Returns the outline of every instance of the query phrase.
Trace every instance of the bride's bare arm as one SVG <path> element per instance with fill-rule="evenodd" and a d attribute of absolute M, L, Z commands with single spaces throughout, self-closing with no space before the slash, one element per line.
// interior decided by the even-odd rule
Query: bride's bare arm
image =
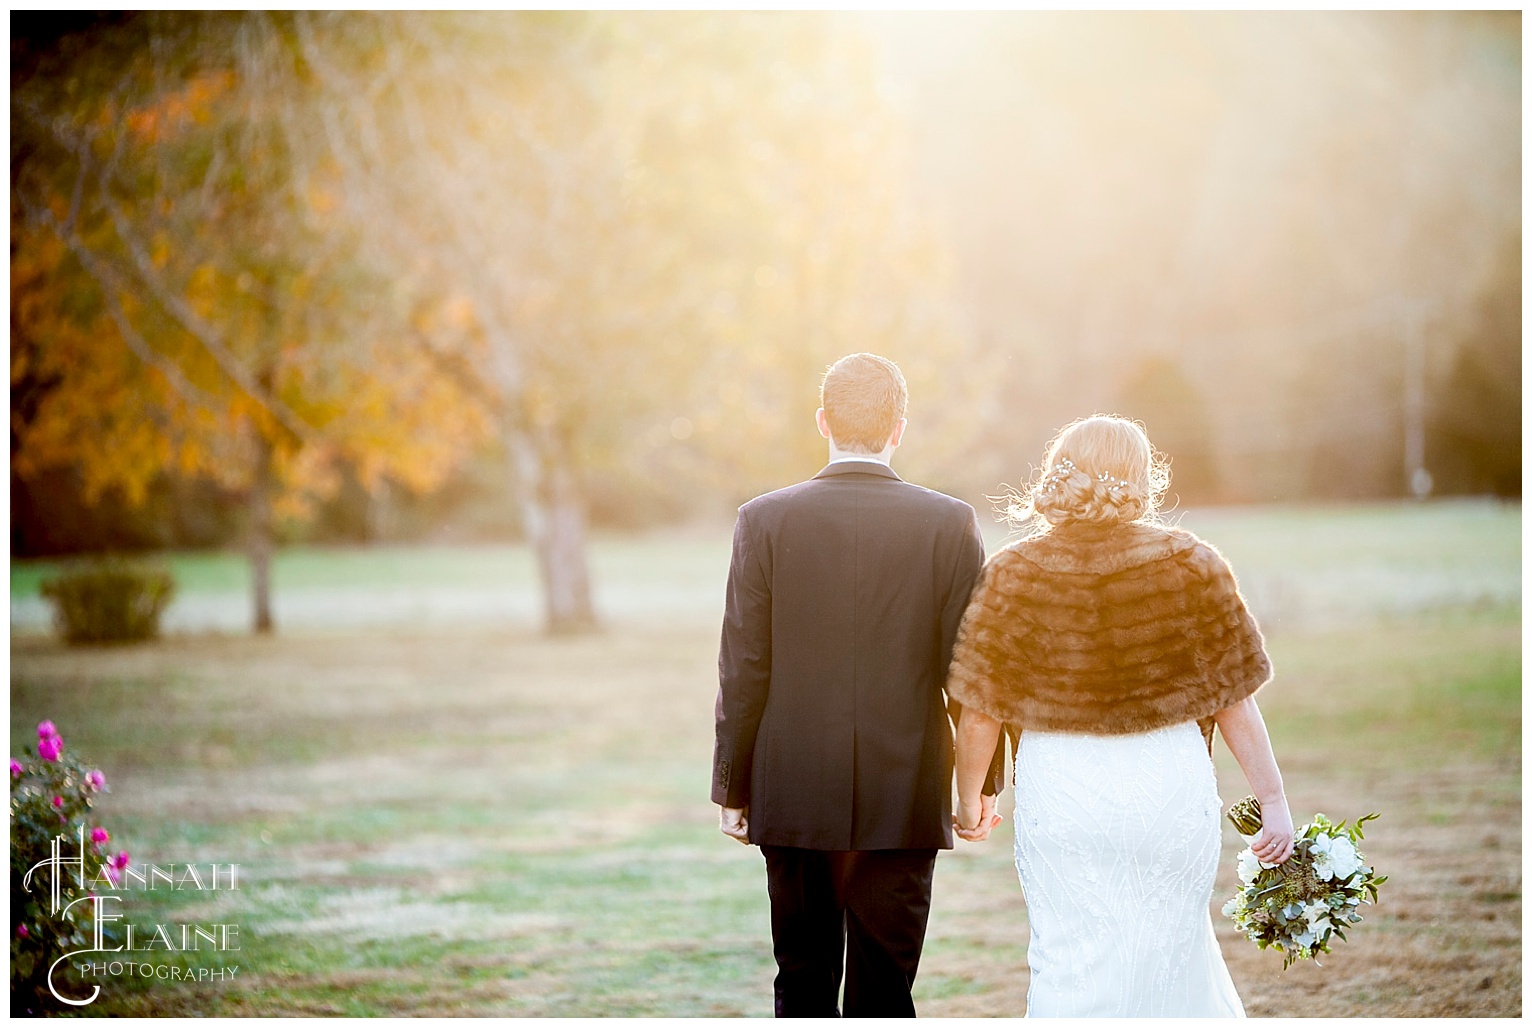
<path fill-rule="evenodd" d="M 1221 734 L 1244 774 L 1251 789 L 1261 805 L 1263 828 L 1251 844 L 1252 852 L 1265 863 L 1282 863 L 1292 854 L 1294 846 L 1294 829 L 1279 770 L 1265 725 L 1254 697 L 1248 697 L 1239 703 L 1217 713 L 1214 717 Z"/>
<path fill-rule="evenodd" d="M 998 821 L 994 814 L 995 797 L 980 795 L 989 773 L 1001 730 L 1001 723 L 971 707 L 963 706 L 957 727 L 955 764 L 959 804 L 956 820 L 959 837 L 969 841 L 983 841 Z"/>

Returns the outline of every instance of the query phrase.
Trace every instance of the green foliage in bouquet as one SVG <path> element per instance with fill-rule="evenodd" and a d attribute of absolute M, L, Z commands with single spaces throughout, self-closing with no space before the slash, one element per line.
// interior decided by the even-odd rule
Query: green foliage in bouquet
<path fill-rule="evenodd" d="M 1359 905 L 1378 902 L 1378 886 L 1388 879 L 1375 873 L 1356 846 L 1363 838 L 1363 824 L 1380 816 L 1374 812 L 1352 822 L 1333 823 L 1321 813 L 1297 830 L 1293 855 L 1281 865 L 1265 866 L 1248 847 L 1238 855 L 1238 873 L 1242 886 L 1222 909 L 1260 949 L 1274 948 L 1284 954 L 1284 970 L 1300 960 L 1331 952 L 1331 939 L 1346 940 L 1345 928 L 1362 920 Z M 1241 834 L 1249 838 L 1262 830 L 1260 803 L 1252 796 L 1234 805 L 1227 816 Z"/>
<path fill-rule="evenodd" d="M 110 558 L 76 567 L 42 583 L 40 593 L 54 605 L 55 622 L 66 641 L 72 644 L 140 641 L 158 635 L 160 615 L 175 593 L 174 581 L 166 571 L 115 558 Z"/>
<path fill-rule="evenodd" d="M 21 759 L 11 758 L 11 976 L 13 1016 L 31 1016 L 68 1009 L 53 994 L 48 985 L 49 969 L 60 956 L 92 945 L 93 902 L 70 903 L 91 894 L 91 883 L 105 880 L 115 885 L 130 860 L 125 850 L 109 856 L 110 833 L 89 816 L 96 797 L 108 788 L 102 772 L 64 753 L 64 743 L 51 720 L 39 724 L 36 752 L 24 748 Z M 61 856 L 84 859 L 83 878 L 74 865 L 62 870 L 46 866 L 33 873 L 29 888 L 26 877 L 35 866 L 52 858 L 54 839 L 62 837 Z M 115 924 L 107 924 L 102 932 L 108 948 L 122 942 Z M 59 908 L 54 910 L 52 889 L 56 872 L 59 889 Z M 62 984 L 61 974 L 55 974 L 55 984 Z"/>

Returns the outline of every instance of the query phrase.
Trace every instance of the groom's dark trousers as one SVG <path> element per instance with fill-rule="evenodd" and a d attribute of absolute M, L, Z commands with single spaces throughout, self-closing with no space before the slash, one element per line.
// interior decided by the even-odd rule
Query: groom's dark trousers
<path fill-rule="evenodd" d="M 726 807 L 748 808 L 749 838 L 765 855 L 778 974 L 775 985 L 777 1013 L 833 1016 L 842 983 L 845 1015 L 914 1014 L 910 993 L 923 943 L 936 850 L 951 847 L 952 728 L 943 686 L 957 629 L 984 559 L 975 511 L 959 500 L 904 482 L 886 464 L 856 461 L 832 463 L 809 481 L 758 497 L 741 507 L 736 525 L 720 651 L 712 798 Z M 999 791 L 1001 763 L 997 757 L 988 791 Z"/>
<path fill-rule="evenodd" d="M 915 1016 L 911 992 L 921 954 L 929 909 L 936 849 L 849 851 L 824 851 L 764 845 L 774 950 L 779 969 L 775 984 L 776 1016 L 835 1016 L 845 962 L 845 1016 Z"/>

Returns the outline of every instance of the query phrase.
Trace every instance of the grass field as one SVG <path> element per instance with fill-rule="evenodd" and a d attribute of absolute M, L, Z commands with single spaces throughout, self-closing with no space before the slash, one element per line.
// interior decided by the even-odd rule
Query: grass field
<path fill-rule="evenodd" d="M 707 798 L 717 627 L 729 537 L 724 529 L 598 543 L 594 558 L 609 628 L 597 637 L 545 639 L 530 619 L 399 622 L 401 607 L 366 608 L 378 590 L 514 595 L 505 610 L 536 611 L 529 561 L 515 549 L 295 552 L 278 565 L 278 589 L 324 596 L 313 611 L 358 604 L 370 617 L 315 617 L 270 640 L 234 634 L 178 634 L 144 647 L 68 650 L 15 617 L 46 565 L 12 568 L 11 745 L 29 742 L 37 720 L 54 719 L 71 749 L 103 766 L 114 789 L 97 810 L 135 862 L 239 864 L 239 891 L 129 894 L 123 907 L 134 923 L 238 923 L 241 952 L 156 954 L 155 963 L 240 966 L 233 982 L 193 984 L 112 980 L 87 1014 L 220 1014 L 769 1015 L 773 971 L 760 855 L 720 836 Z M 1278 679 L 1261 695 L 1296 814 L 1383 812 L 1362 848 L 1390 878 L 1379 906 L 1323 966 L 1282 967 L 1214 919 L 1236 983 L 1252 1016 L 1519 1016 L 1521 1001 L 1521 753 L 1520 507 L 1441 505 L 1187 513 L 1183 520 L 1229 555 L 1267 633 Z M 938 863 L 932 920 L 916 996 L 922 1016 L 1020 1015 L 1027 990 L 1025 909 L 1004 829 L 988 843 L 943 854 Z M 183 581 L 182 604 L 237 602 L 244 578 L 236 557 L 171 558 Z M 1221 793 L 1228 802 L 1246 793 L 1237 769 L 1219 750 Z M 1215 904 L 1232 892 L 1235 837 L 1229 828 Z"/>

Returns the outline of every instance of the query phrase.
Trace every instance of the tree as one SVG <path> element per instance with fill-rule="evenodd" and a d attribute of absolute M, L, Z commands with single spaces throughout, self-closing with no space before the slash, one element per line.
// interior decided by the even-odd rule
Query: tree
<path fill-rule="evenodd" d="M 576 631 L 595 623 L 584 550 L 588 478 L 602 464 L 639 464 L 673 442 L 731 464 L 732 480 L 757 478 L 742 462 L 779 462 L 801 445 L 779 431 L 782 399 L 805 388 L 838 351 L 933 342 L 940 286 L 935 247 L 910 223 L 868 62 L 823 17 L 612 14 L 297 16 L 299 55 L 321 85 L 326 143 L 345 185 L 338 191 L 372 251 L 391 255 L 398 280 L 419 296 L 451 295 L 470 315 L 487 357 L 483 380 L 494 397 L 543 580 L 549 628 Z"/>
<path fill-rule="evenodd" d="M 357 463 L 369 485 L 390 476 L 427 489 L 470 444 L 489 434 L 502 447 L 542 576 L 548 627 L 576 631 L 594 625 L 585 522 L 594 483 L 652 478 L 664 489 L 754 490 L 813 457 L 806 413 L 785 431 L 784 404 L 812 405 L 814 379 L 845 351 L 876 348 L 902 361 L 915 384 L 983 379 L 941 373 L 956 349 L 941 248 L 915 212 L 895 124 L 882 100 L 873 54 L 837 19 L 819 15 L 617 14 L 249 14 L 210 17 L 158 16 L 130 22 L 115 52 L 102 40 L 75 61 L 101 81 L 85 89 L 41 74 L 21 102 L 45 156 L 28 163 L 21 220 L 82 273 L 42 279 L 83 290 L 83 335 L 110 321 L 120 342 L 95 396 L 121 421 L 134 408 L 121 397 L 159 389 L 147 410 L 182 404 L 144 435 L 155 447 L 168 430 L 231 454 L 186 464 L 247 483 L 257 540 L 274 482 L 294 495 L 332 483 L 338 463 Z M 83 399 L 43 409 L 26 430 L 25 461 L 77 459 Z M 166 462 L 146 457 L 137 478 L 103 470 L 103 482 L 132 485 Z M 48 382 L 56 370 L 24 361 L 12 382 Z M 38 340 L 63 298 L 37 295 Z M 941 436 L 933 387 L 922 440 Z M 403 433 L 419 453 L 385 460 Z M 47 451 L 48 431 L 74 446 Z M 187 431 L 194 408 L 213 415 Z M 244 434 L 223 432 L 230 410 Z"/>
<path fill-rule="evenodd" d="M 1522 485 L 1522 406 L 1521 243 L 1519 234 L 1504 242 L 1497 265 L 1485 284 L 1476 310 L 1478 315 L 1458 345 L 1448 372 L 1432 400 L 1427 432 L 1428 464 L 1439 492 L 1520 497 Z"/>
<path fill-rule="evenodd" d="M 1034 460 L 1042 439 L 1071 418 L 1112 403 L 1121 371 L 1158 354 L 1173 356 L 1204 393 L 1225 499 L 1400 495 L 1406 489 L 1400 453 L 1400 307 L 1429 304 L 1432 361 L 1475 315 L 1474 292 L 1503 240 L 1518 235 L 1522 208 L 1521 15 L 1517 12 L 999 12 L 873 15 L 867 22 L 882 33 L 911 86 L 912 131 L 931 192 L 945 201 L 958 271 L 972 290 L 973 322 L 984 345 L 1007 361 L 992 439 L 1016 441 L 1015 460 Z"/>
<path fill-rule="evenodd" d="M 12 302 L 13 466 L 23 477 L 54 465 L 79 467 L 89 500 L 115 488 L 137 503 L 162 470 L 209 477 L 246 497 L 256 631 L 271 630 L 270 569 L 273 513 L 302 513 L 309 498 L 334 489 L 339 464 L 351 463 L 370 487 L 389 477 L 412 489 L 429 489 L 487 432 L 484 410 L 429 348 L 394 332 L 401 319 L 374 305 L 383 285 L 358 256 L 345 224 L 335 217 L 324 174 L 294 149 L 286 127 L 304 101 L 302 81 L 273 60 L 273 37 L 259 30 L 259 17 L 148 15 L 65 41 L 13 89 Z"/>

